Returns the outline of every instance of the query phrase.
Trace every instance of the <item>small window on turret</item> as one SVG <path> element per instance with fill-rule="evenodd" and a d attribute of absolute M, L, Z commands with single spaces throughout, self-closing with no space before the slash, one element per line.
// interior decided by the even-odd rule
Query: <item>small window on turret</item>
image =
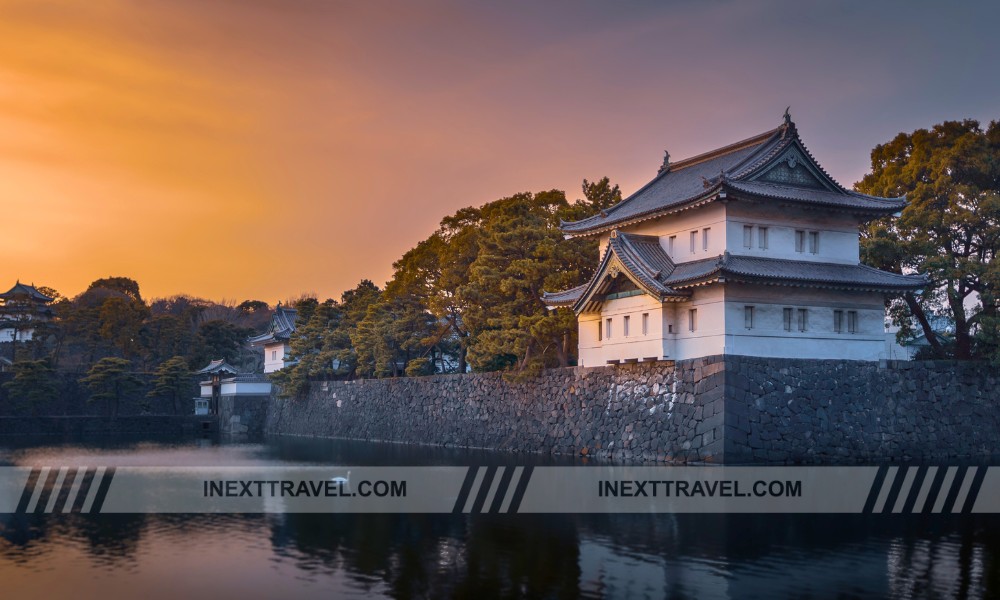
<path fill-rule="evenodd" d="M 758 243 L 759 249 L 764 250 L 768 249 L 768 227 L 758 227 Z"/>
<path fill-rule="evenodd" d="M 749 225 L 743 225 L 743 247 L 747 249 L 752 248 L 752 242 L 753 226 Z"/>

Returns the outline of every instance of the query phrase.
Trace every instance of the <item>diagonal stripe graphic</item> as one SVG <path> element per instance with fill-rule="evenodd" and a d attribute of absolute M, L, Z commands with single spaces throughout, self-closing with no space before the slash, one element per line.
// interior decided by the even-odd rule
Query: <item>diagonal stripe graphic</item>
<path fill-rule="evenodd" d="M 967 500 L 961 510 L 962 514 L 971 514 L 973 506 L 974 506 L 987 473 L 987 471 L 992 467 L 984 467 L 986 466 L 980 468 L 973 479 Z"/>
<path fill-rule="evenodd" d="M 490 487 L 483 506 L 480 512 L 489 512 L 493 505 L 503 476 L 506 470 L 506 467 L 498 467 L 492 481 L 492 485 Z"/>
<path fill-rule="evenodd" d="M 102 467 L 97 468 L 89 487 L 85 500 L 80 512 L 85 513 L 89 513 L 93 505 L 106 470 L 106 467 Z"/>
<path fill-rule="evenodd" d="M 932 466 L 927 468 L 923 479 L 923 483 L 920 487 L 918 496 L 916 498 L 915 503 L 911 508 L 913 513 L 922 513 L 926 511 L 929 504 L 928 500 L 930 491 L 934 487 L 934 482 L 938 472 L 938 466 Z"/>
<path fill-rule="evenodd" d="M 906 502 L 917 471 L 917 468 L 908 468 L 901 487 L 900 487 L 898 495 L 892 511 L 894 513 L 901 513 Z"/>
<path fill-rule="evenodd" d="M 489 513 L 496 513 L 501 512 L 501 507 L 507 499 L 508 491 L 510 487 L 510 483 L 514 474 L 517 469 L 508 467 L 504 469 L 503 475 L 500 479 L 498 488 L 493 500 L 493 502 L 489 509 Z"/>
<path fill-rule="evenodd" d="M 463 508 L 464 513 L 471 513 L 476 500 L 485 475 L 487 471 L 486 469 L 480 469 L 476 475 L 476 476 L 470 491 L 469 497 Z"/>
<path fill-rule="evenodd" d="M 475 501 L 470 512 L 475 514 L 481 512 L 482 509 L 486 501 L 486 498 L 492 486 L 495 475 L 497 470 L 497 466 L 490 466 L 486 471 L 482 482 L 478 490 Z"/>
<path fill-rule="evenodd" d="M 533 466 L 527 466 L 524 470 L 515 490 L 511 503 L 508 510 L 509 513 L 516 513 L 518 510 L 531 477 L 533 470 Z"/>
<path fill-rule="evenodd" d="M 61 493 L 66 474 L 68 470 L 68 467 L 61 467 L 59 470 L 51 491 L 49 494 L 49 498 L 45 508 L 45 513 L 50 513 L 52 512 Z"/>
<path fill-rule="evenodd" d="M 75 477 L 64 502 L 62 512 L 65 513 L 70 513 L 73 508 L 80 490 L 87 470 L 87 466 L 83 466 L 76 469 Z"/>
<path fill-rule="evenodd" d="M 906 475 L 909 469 L 909 466 L 903 466 L 899 468 L 893 481 L 884 505 L 880 512 L 888 513 L 891 512 L 899 495 L 902 485 L 906 479 Z"/>
<path fill-rule="evenodd" d="M 873 508 L 873 513 L 881 513 L 891 492 L 891 490 L 896 480 L 899 468 L 895 466 L 888 468 L 885 481 L 882 486 L 877 500 Z"/>
<path fill-rule="evenodd" d="M 40 469 L 34 467 L 31 471 L 23 489 L 22 494 L 16 509 L 17 514 L 27 512 L 27 506 L 33 494 L 34 489 L 40 477 Z"/>
<path fill-rule="evenodd" d="M 100 513 L 112 482 L 116 471 L 115 467 L 107 469 L 105 476 L 102 480 L 95 498 L 93 509 L 93 513 Z"/>
<path fill-rule="evenodd" d="M 936 500 L 932 510 L 933 513 L 941 513 L 942 511 L 953 482 L 958 468 L 953 466 L 947 468 L 938 492 Z"/>
<path fill-rule="evenodd" d="M 951 512 L 961 512 L 964 508 L 971 486 L 980 469 L 979 467 L 970 467 L 966 473 L 961 485 Z"/>
<path fill-rule="evenodd" d="M 506 494 L 499 510 L 500 513 L 505 513 L 509 512 L 510 505 L 516 492 L 517 483 L 515 483 L 510 494 Z M 511 482 L 519 482 L 523 473 L 524 467 L 518 465 L 511 474 Z"/>
<path fill-rule="evenodd" d="M 872 513 L 875 504 L 886 477 L 888 467 L 883 465 L 879 468 L 877 472 L 862 512 L 867 514 Z"/>
<path fill-rule="evenodd" d="M 960 466 L 957 471 L 955 477 L 948 493 L 944 504 L 942 508 L 942 513 L 951 513 L 953 510 L 958 496 L 961 490 L 968 470 L 968 466 Z"/>
<path fill-rule="evenodd" d="M 31 513 L 35 512 L 36 509 L 42 494 L 45 488 L 51 468 L 49 467 L 42 467 L 38 480 L 30 500 L 26 509 L 26 512 Z"/>
<path fill-rule="evenodd" d="M 466 501 L 479 470 L 479 467 L 474 466 L 468 468 L 466 475 L 452 511 L 454 513 L 459 513 L 463 512 Z"/>
<path fill-rule="evenodd" d="M 900 499 L 905 499 L 901 512 L 905 514 L 912 514 L 914 506 L 918 497 L 922 490 L 928 469 L 925 465 L 914 470 L 915 475 L 908 495 Z"/>

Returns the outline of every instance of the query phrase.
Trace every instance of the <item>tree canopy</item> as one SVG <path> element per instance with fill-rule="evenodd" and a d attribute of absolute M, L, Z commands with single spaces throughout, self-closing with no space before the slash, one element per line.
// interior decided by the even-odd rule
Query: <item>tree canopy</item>
<path fill-rule="evenodd" d="M 931 284 L 921 293 L 908 293 L 890 305 L 890 311 L 905 337 L 920 331 L 929 342 L 934 356 L 964 359 L 996 355 L 1000 340 L 997 307 L 1000 284 L 1000 267 L 993 261 L 1000 246 L 1000 124 L 993 122 L 984 130 L 977 120 L 946 121 L 931 128 L 901 134 L 871 151 L 872 171 L 855 186 L 861 192 L 881 196 L 907 196 L 908 204 L 898 218 L 888 217 L 871 223 L 862 232 L 861 248 L 865 263 L 894 272 L 916 272 L 930 276 Z M 944 318 L 954 326 L 953 344 L 942 338 L 934 328 L 935 317 Z"/>

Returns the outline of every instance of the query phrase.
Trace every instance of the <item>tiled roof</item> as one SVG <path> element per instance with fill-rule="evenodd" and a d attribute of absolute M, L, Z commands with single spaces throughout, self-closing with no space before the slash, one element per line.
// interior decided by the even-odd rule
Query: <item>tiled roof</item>
<path fill-rule="evenodd" d="M 589 284 L 584 284 L 564 291 L 558 292 L 544 292 L 542 299 L 545 304 L 553 308 L 558 307 L 572 306 L 577 301 Z"/>
<path fill-rule="evenodd" d="M 906 200 L 871 197 L 847 190 L 831 178 L 814 159 L 800 139 L 794 124 L 789 120 L 782 126 L 754 137 L 671 165 L 643 187 L 621 202 L 601 213 L 575 222 L 562 222 L 562 230 L 569 235 L 583 235 L 605 231 L 686 208 L 724 196 L 727 189 L 755 196 L 846 209 L 864 213 L 887 214 L 900 211 Z M 789 156 L 786 151 L 794 155 L 815 180 L 816 186 L 781 185 L 755 180 Z"/>
<path fill-rule="evenodd" d="M 920 289 L 929 283 L 925 277 L 918 275 L 904 275 L 882 271 L 863 264 L 841 264 L 733 255 L 727 253 L 721 257 L 679 265 L 667 283 L 675 287 L 682 288 L 722 276 L 727 279 L 781 285 L 798 285 L 812 287 L 827 287 L 879 291 L 898 291 Z"/>
<path fill-rule="evenodd" d="M 53 299 L 41 293 L 33 286 L 20 283 L 18 280 L 15 285 L 5 293 L 0 294 L 0 298 L 5 299 L 15 298 L 13 297 L 28 295 L 31 299 L 43 302 L 51 302 Z"/>
<path fill-rule="evenodd" d="M 551 307 L 573 306 L 576 311 L 599 304 L 617 274 L 618 264 L 625 270 L 632 281 L 645 292 L 662 300 L 671 297 L 687 297 L 688 293 L 672 289 L 666 282 L 676 267 L 662 248 L 657 237 L 615 232 L 612 236 L 601 263 L 595 274 L 587 284 L 566 291 L 544 294 L 542 300 Z"/>
<path fill-rule="evenodd" d="M 196 372 L 198 374 L 204 374 L 227 373 L 237 374 L 238 370 L 223 359 L 213 360 L 205 367 Z"/>
<path fill-rule="evenodd" d="M 877 211 L 898 211 L 905 207 L 905 200 L 894 198 L 882 198 L 849 191 L 845 193 L 791 186 L 761 181 L 726 181 L 726 187 L 732 190 L 749 194 L 754 196 L 794 201 L 810 204 L 823 205 L 833 207 L 871 209 Z"/>
<path fill-rule="evenodd" d="M 280 303 L 276 308 L 268 327 L 267 331 L 262 334 L 252 337 L 247 340 L 251 345 L 263 345 L 275 341 L 288 341 L 291 335 L 295 330 L 295 323 L 297 315 L 297 309 L 283 307 Z"/>

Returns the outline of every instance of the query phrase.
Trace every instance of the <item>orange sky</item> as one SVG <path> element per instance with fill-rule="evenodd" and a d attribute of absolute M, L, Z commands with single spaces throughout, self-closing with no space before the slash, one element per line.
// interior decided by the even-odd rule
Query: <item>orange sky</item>
<path fill-rule="evenodd" d="M 215 298 L 280 300 L 306 292 L 335 297 L 364 277 L 381 284 L 391 275 L 391 262 L 432 232 L 442 215 L 521 191 L 559 188 L 578 198 L 580 180 L 608 175 L 629 194 L 654 175 L 665 147 L 676 160 L 774 127 L 788 104 L 808 146 L 827 168 L 847 186 L 864 174 L 870 148 L 898 133 L 952 118 L 998 118 L 1000 92 L 990 24 L 998 21 L 995 7 L 966 4 L 948 9 L 885 3 L 875 13 L 862 2 L 808 7 L 793 2 L 723 3 L 480 3 L 340 2 L 322 0 L 0 1 L 0 201 L 5 219 L 0 241 L 0 286 L 19 278 L 75 296 L 97 277 L 123 275 L 138 279 L 146 297 L 186 293 Z"/>

